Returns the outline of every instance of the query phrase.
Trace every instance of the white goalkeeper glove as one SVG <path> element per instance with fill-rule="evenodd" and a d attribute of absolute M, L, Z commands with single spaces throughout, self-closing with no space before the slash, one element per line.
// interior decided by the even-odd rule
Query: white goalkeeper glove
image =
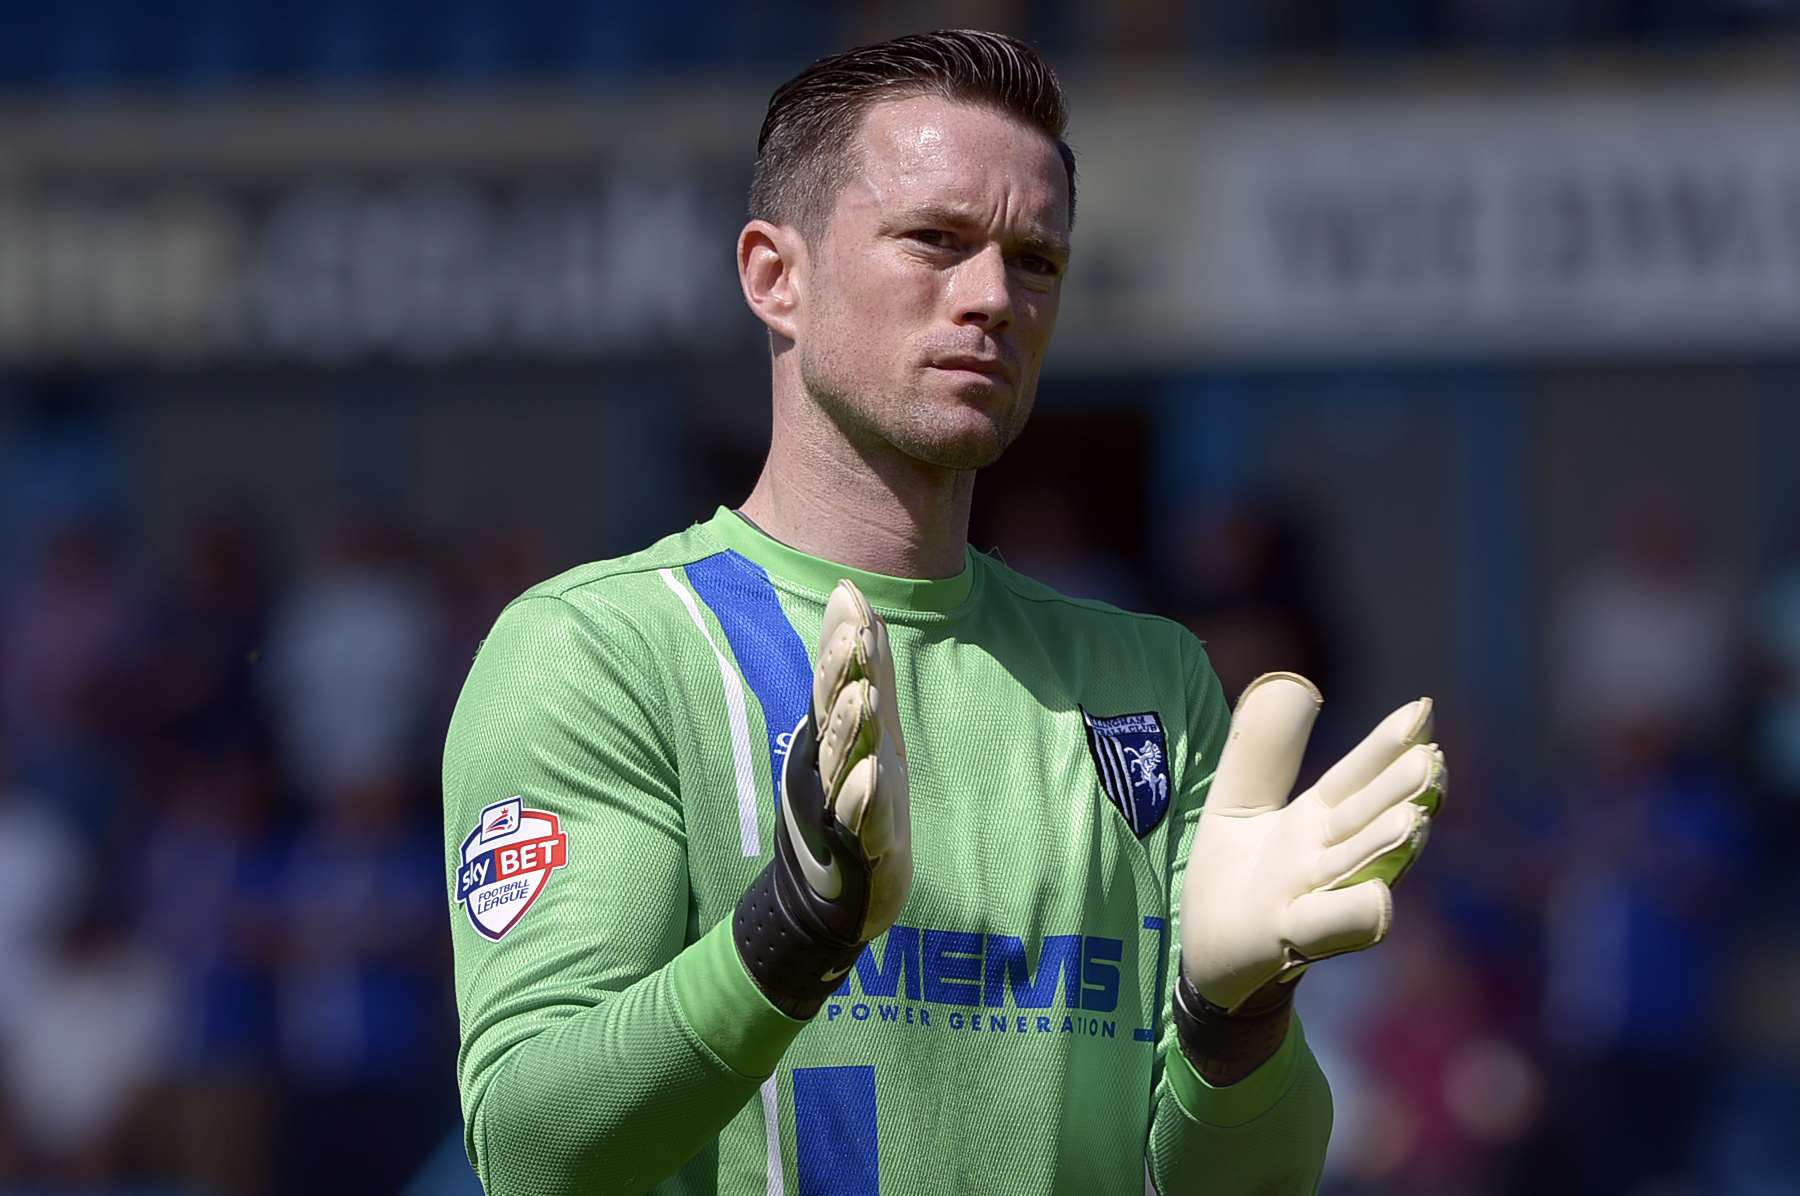
<path fill-rule="evenodd" d="M 1311 961 L 1376 945 L 1388 933 L 1392 917 L 1391 885 L 1409 868 L 1426 840 L 1429 822 L 1448 786 L 1444 757 L 1430 738 L 1433 704 L 1424 697 L 1397 710 L 1305 792 L 1288 802 L 1321 699 L 1315 686 L 1293 673 L 1270 673 L 1252 682 L 1238 702 L 1225 747 L 1191 845 L 1180 906 L 1181 982 L 1177 989 L 1177 1015 L 1186 1048 L 1193 1018 L 1281 1009 L 1278 1030 L 1285 1033 L 1289 985 Z"/>
<path fill-rule="evenodd" d="M 776 856 L 739 901 L 734 917 L 734 937 L 748 972 L 777 1007 L 797 1018 L 811 1017 L 854 962 L 863 945 L 890 927 L 906 901 L 912 877 L 907 763 L 897 708 L 894 662 L 886 626 L 853 583 L 842 579 L 826 603 L 809 710 L 792 733 L 781 780 L 781 823 L 775 834 Z"/>

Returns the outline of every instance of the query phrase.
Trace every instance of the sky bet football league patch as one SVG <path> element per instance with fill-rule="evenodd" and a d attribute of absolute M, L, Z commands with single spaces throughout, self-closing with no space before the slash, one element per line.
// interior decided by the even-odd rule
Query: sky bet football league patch
<path fill-rule="evenodd" d="M 455 899 L 464 905 L 473 928 L 491 940 L 498 940 L 514 927 L 542 894 L 555 870 L 567 864 L 567 843 L 557 815 L 546 811 L 524 809 L 519 795 L 485 807 L 474 830 L 463 840 Z"/>
<path fill-rule="evenodd" d="M 1139 839 L 1150 833 L 1162 820 L 1169 805 L 1170 785 L 1165 734 L 1157 713 L 1149 712 L 1100 718 L 1082 710 L 1089 746 L 1104 791 Z"/>

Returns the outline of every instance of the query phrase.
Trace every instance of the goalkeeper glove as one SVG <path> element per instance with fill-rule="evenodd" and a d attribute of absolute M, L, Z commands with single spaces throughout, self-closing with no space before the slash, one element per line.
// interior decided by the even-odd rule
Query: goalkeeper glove
<path fill-rule="evenodd" d="M 1232 1082 L 1272 1054 L 1286 1032 L 1294 982 L 1312 961 L 1379 944 L 1392 924 L 1391 889 L 1417 857 L 1448 782 L 1442 751 L 1430 741 L 1432 702 L 1426 697 L 1398 709 L 1304 793 L 1287 802 L 1322 698 L 1311 683 L 1293 673 L 1270 673 L 1252 682 L 1238 702 L 1223 753 L 1192 841 L 1180 908 L 1181 963 L 1175 996 L 1177 1028 L 1189 1058 L 1204 1077 Z"/>
<path fill-rule="evenodd" d="M 734 940 L 747 971 L 772 1003 L 794 1018 L 810 1018 L 853 964 L 863 945 L 885 931 L 897 917 L 909 891 L 912 874 L 907 764 L 895 699 L 894 664 L 886 625 L 848 579 L 838 583 L 826 605 L 809 709 L 793 731 L 783 769 L 774 858 L 738 901 L 733 922 Z"/>

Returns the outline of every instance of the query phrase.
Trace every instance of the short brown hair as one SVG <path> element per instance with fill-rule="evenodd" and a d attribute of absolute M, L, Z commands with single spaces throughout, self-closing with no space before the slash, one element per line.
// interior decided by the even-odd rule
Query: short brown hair
<path fill-rule="evenodd" d="M 776 90 L 771 97 L 758 140 L 758 152 L 749 197 L 749 217 L 794 226 L 810 236 L 821 229 L 838 192 L 854 168 L 849 149 L 854 131 L 869 106 L 878 101 L 924 94 L 993 107 L 1042 132 L 1055 142 L 1067 172 L 1071 224 L 1075 205 L 1075 160 L 1063 137 L 1067 122 L 1066 99 L 1052 68 L 1032 46 L 1006 35 L 972 30 L 949 30 L 905 36 L 820 59 Z"/>

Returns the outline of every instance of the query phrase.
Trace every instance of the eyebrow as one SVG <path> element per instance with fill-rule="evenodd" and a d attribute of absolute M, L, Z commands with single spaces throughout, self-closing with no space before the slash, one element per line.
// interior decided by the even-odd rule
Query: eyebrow
<path fill-rule="evenodd" d="M 978 223 L 968 211 L 944 204 L 931 204 L 900 213 L 895 220 L 901 225 L 936 224 L 965 227 Z M 1071 248 L 1068 239 L 1033 228 L 1010 239 L 1013 244 L 1025 251 L 1064 261 L 1070 256 Z"/>

